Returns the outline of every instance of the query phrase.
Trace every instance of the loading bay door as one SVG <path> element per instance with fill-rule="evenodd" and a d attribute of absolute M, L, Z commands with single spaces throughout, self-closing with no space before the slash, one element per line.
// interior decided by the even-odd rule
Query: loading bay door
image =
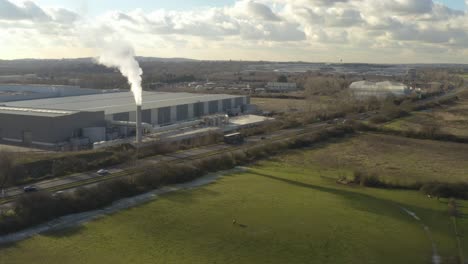
<path fill-rule="evenodd" d="M 24 144 L 28 144 L 28 145 L 32 144 L 32 132 L 30 131 L 23 131 L 23 142 Z"/>

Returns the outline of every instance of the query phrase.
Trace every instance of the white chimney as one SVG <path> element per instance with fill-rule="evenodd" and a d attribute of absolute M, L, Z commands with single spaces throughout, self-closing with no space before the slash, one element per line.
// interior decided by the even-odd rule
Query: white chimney
<path fill-rule="evenodd" d="M 136 143 L 139 144 L 142 142 L 142 107 L 141 105 L 137 105 L 136 118 Z"/>

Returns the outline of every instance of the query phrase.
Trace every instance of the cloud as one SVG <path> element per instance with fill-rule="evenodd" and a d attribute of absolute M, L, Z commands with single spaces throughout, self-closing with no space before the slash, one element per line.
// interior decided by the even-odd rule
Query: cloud
<path fill-rule="evenodd" d="M 21 22 L 33 22 L 38 25 L 42 23 L 48 23 L 69 24 L 74 22 L 79 19 L 79 15 L 69 10 L 62 8 L 53 8 L 46 10 L 40 7 L 31 1 L 27 1 L 22 3 L 22 5 L 17 5 L 7 0 L 0 0 L 0 21 Z"/>
<path fill-rule="evenodd" d="M 36 21 L 47 20 L 51 18 L 39 7 L 33 2 L 28 1 L 23 3 L 23 5 L 21 6 L 16 5 L 7 0 L 0 0 L 0 19 L 5 20 L 31 20 Z"/>
<path fill-rule="evenodd" d="M 259 18 L 263 20 L 272 21 L 278 21 L 281 19 L 276 15 L 275 15 L 271 9 L 267 6 L 263 4 L 251 1 L 248 1 L 246 5 L 247 5 L 247 9 L 248 13 L 255 17 Z"/>
<path fill-rule="evenodd" d="M 109 32 L 116 32 L 134 43 L 138 53 L 150 56 L 179 56 L 186 53 L 190 57 L 224 59 L 231 54 L 244 59 L 269 59 L 263 57 L 259 58 L 254 55 L 289 58 L 304 60 L 316 60 L 319 53 L 321 58 L 336 57 L 336 51 L 347 52 L 358 60 L 363 58 L 380 59 L 407 60 L 410 53 L 416 61 L 426 59 L 434 51 L 441 52 L 440 57 L 446 56 L 447 60 L 464 60 L 459 54 L 468 54 L 468 34 L 464 32 L 468 25 L 468 12 L 456 10 L 431 0 L 238 0 L 234 4 L 221 7 L 205 7 L 194 10 L 147 10 L 137 9 L 126 12 L 120 10 L 112 11 L 89 18 L 85 20 L 75 12 L 62 8 L 50 8 L 27 1 L 20 5 L 7 0 L 0 0 L 0 33 L 9 38 L 3 41 L 0 55 L 7 56 L 14 50 L 35 49 L 39 55 L 42 49 L 70 47 L 69 54 L 73 54 L 73 49 L 80 50 L 87 48 L 85 39 L 93 39 L 92 35 L 84 38 L 81 32 L 98 27 Z M 20 49 L 19 45 L 31 43 L 30 39 L 35 39 L 44 45 L 31 45 Z"/>
<path fill-rule="evenodd" d="M 399 12 L 411 14 L 418 13 L 427 13 L 431 12 L 434 5 L 433 1 L 431 0 L 395 0 L 393 1 L 388 1 L 387 8 Z"/>

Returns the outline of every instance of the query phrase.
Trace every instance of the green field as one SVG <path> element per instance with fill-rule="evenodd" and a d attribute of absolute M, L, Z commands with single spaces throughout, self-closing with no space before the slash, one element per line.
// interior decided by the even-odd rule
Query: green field
<path fill-rule="evenodd" d="M 345 166 L 334 170 L 321 168 L 327 164 L 313 157 L 330 147 L 323 146 L 319 149 L 292 153 L 252 166 L 248 172 L 226 175 L 215 183 L 193 190 L 182 191 L 165 195 L 150 203 L 106 217 L 73 229 L 41 235 L 0 249 L 0 263 L 207 263 L 430 263 L 432 252 L 432 244 L 422 225 L 428 226 L 438 252 L 444 261 L 452 260 L 458 253 L 452 222 L 447 213 L 446 202 L 428 198 L 417 192 L 384 190 L 338 185 L 331 179 L 350 172 Z M 416 220 L 401 209 L 402 207 L 415 212 L 421 221 Z M 468 224 L 463 217 L 458 223 L 462 233 Z M 468 256 L 468 249 L 464 247 L 464 254 Z"/>

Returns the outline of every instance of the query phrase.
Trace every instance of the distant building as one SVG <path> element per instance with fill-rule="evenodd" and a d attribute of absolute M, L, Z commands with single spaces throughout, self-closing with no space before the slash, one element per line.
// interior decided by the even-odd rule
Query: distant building
<path fill-rule="evenodd" d="M 268 82 L 266 86 L 266 91 L 271 92 L 286 92 L 297 91 L 297 84 L 295 83 L 291 83 L 273 82 Z"/>
<path fill-rule="evenodd" d="M 407 73 L 407 77 L 408 81 L 415 81 L 417 78 L 417 70 L 415 69 L 408 69 Z"/>
<path fill-rule="evenodd" d="M 349 88 L 353 94 L 357 97 L 370 97 L 374 96 L 380 98 L 386 97 L 390 95 L 401 96 L 408 94 L 410 90 L 408 86 L 402 83 L 388 81 L 380 82 L 361 81 L 357 81 L 352 83 Z"/>

